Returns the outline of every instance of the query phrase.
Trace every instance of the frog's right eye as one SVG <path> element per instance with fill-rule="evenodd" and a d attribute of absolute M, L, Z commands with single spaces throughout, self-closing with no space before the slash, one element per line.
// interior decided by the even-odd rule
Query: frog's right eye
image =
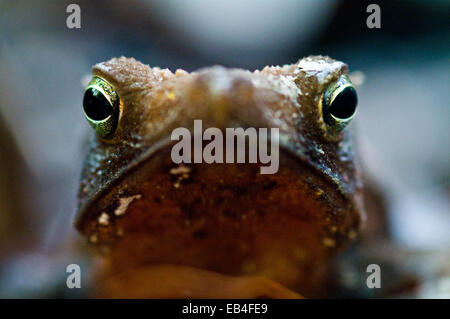
<path fill-rule="evenodd" d="M 105 138 L 111 138 L 117 127 L 118 121 L 120 100 L 118 95 L 110 83 L 99 77 L 93 77 L 86 89 L 83 100 L 83 108 L 84 114 L 88 122 L 95 130 L 100 137 Z"/>

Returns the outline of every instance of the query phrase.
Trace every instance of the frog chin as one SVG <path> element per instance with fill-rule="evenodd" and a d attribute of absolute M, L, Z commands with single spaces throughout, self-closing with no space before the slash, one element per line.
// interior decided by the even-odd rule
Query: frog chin
<path fill-rule="evenodd" d="M 247 299 L 254 298 L 272 298 L 295 299 L 303 297 L 299 294 L 270 279 L 259 276 L 231 276 L 193 267 L 169 264 L 158 264 L 137 268 L 104 278 L 93 288 L 93 296 L 100 298 L 206 298 L 243 298 Z"/>
<path fill-rule="evenodd" d="M 330 257 L 354 238 L 359 224 L 359 215 L 353 204 L 340 195 L 335 186 L 314 169 L 282 148 L 280 155 L 280 170 L 275 174 L 268 175 L 260 174 L 260 165 L 247 163 L 199 164 L 174 164 L 171 158 L 171 147 L 163 147 L 143 161 L 122 180 L 114 186 L 89 209 L 90 220 L 82 224 L 82 230 L 96 247 L 108 251 L 108 270 L 104 277 L 108 286 L 126 282 L 130 275 L 136 281 L 141 274 L 147 276 L 150 284 L 154 277 L 177 280 L 182 280 L 187 273 L 191 274 L 192 286 L 200 289 L 198 296 L 208 297 L 204 293 L 211 275 L 211 282 L 219 283 L 230 280 L 226 293 L 237 292 L 240 285 L 245 282 L 249 291 L 264 295 L 277 284 L 309 296 L 317 294 L 322 285 Z M 199 272 L 178 268 L 151 268 L 163 264 L 195 268 Z M 265 278 L 264 284 L 254 278 Z M 273 296 L 280 296 L 285 292 L 276 292 Z M 156 289 L 150 296 L 159 296 Z M 216 272 L 217 278 L 208 273 Z M 174 288 L 174 297 L 179 296 Z M 264 288 L 252 290 L 260 285 Z"/>

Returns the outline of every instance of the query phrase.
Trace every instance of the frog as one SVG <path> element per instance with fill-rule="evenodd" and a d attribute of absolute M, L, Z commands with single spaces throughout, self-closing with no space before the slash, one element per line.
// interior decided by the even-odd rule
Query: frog
<path fill-rule="evenodd" d="M 93 129 L 82 169 L 75 226 L 98 257 L 93 294 L 100 297 L 169 298 L 297 298 L 323 296 L 326 291 L 330 260 L 350 245 L 357 237 L 366 220 L 363 202 L 363 185 L 358 160 L 353 144 L 351 123 L 357 112 L 357 92 L 348 75 L 348 65 L 327 56 L 307 56 L 290 65 L 269 66 L 253 71 L 216 65 L 189 72 L 179 69 L 174 72 L 144 64 L 132 58 L 120 57 L 96 64 L 92 69 L 92 78 L 85 91 L 81 110 Z M 176 128 L 183 127 L 192 131 L 194 120 L 202 120 L 203 127 L 214 127 L 224 131 L 229 127 L 279 128 L 279 170 L 273 174 L 261 174 L 258 163 L 173 163 L 171 150 L 175 142 L 170 136 Z"/>

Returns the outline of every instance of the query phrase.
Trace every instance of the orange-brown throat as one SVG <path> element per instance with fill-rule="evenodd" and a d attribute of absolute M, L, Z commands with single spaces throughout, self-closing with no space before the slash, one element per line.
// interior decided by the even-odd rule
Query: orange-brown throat
<path fill-rule="evenodd" d="M 137 269 L 164 264 L 192 267 L 200 270 L 216 272 L 225 276 L 240 276 L 261 277 L 272 280 L 298 292 L 308 295 L 316 294 L 330 257 L 354 237 L 359 224 L 359 216 L 352 203 L 346 201 L 336 188 L 318 173 L 287 154 L 281 156 L 279 173 L 272 175 L 261 175 L 257 164 L 212 164 L 176 165 L 171 161 L 168 148 L 134 171 L 100 200 L 91 213 L 99 215 L 82 225 L 82 229 L 97 246 L 107 251 L 107 265 L 104 276 L 108 278 Z M 154 276 L 150 272 L 148 280 Z"/>

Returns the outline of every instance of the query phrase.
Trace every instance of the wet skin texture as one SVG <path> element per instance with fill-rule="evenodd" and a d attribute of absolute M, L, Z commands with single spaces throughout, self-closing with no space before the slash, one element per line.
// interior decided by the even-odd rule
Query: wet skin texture
<path fill-rule="evenodd" d="M 133 59 L 120 57 L 93 66 L 93 75 L 103 78 L 113 86 L 121 101 L 117 128 L 107 140 L 93 134 L 83 169 L 79 195 L 79 210 L 75 225 L 103 255 L 95 292 L 100 297 L 280 297 L 319 296 L 324 294 L 328 261 L 356 236 L 364 218 L 359 174 L 351 145 L 349 127 L 338 132 L 323 121 L 322 96 L 325 89 L 348 71 L 345 64 L 323 56 L 311 56 L 291 65 L 269 67 L 253 72 L 216 66 L 189 73 L 180 70 L 174 73 L 145 65 Z M 250 127 L 278 127 L 280 134 L 280 170 L 274 175 L 260 175 L 258 164 L 188 164 L 181 168 L 170 159 L 172 129 L 179 127 L 192 128 L 194 119 L 203 120 L 203 128 Z"/>

